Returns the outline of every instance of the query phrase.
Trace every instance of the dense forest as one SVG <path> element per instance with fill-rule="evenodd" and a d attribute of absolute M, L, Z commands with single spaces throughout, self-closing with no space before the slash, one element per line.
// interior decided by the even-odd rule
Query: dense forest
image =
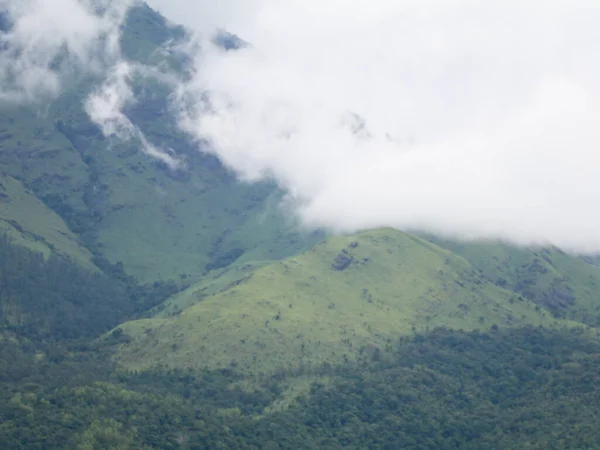
<path fill-rule="evenodd" d="M 150 286 L 140 286 L 134 278 L 125 275 L 121 265 L 113 265 L 99 256 L 95 258 L 95 263 L 105 271 L 94 273 L 53 252 L 48 258 L 24 247 L 11 244 L 9 237 L 0 234 L 0 324 L 8 331 L 12 331 L 37 342 L 45 340 L 50 341 L 95 337 L 127 319 L 143 313 L 177 291 L 177 286 L 168 282 L 157 282 Z"/>
<path fill-rule="evenodd" d="M 442 328 L 404 338 L 385 348 L 374 348 L 358 361 L 348 361 L 340 367 L 327 365 L 247 382 L 232 370 L 195 372 L 163 367 L 143 372 L 118 371 L 110 361 L 110 349 L 128 337 L 115 332 L 102 339 L 95 339 L 115 323 L 154 302 L 152 295 L 116 277 L 86 273 L 59 259 L 48 259 L 12 245 L 6 237 L 0 239 L 3 305 L 19 304 L 24 312 L 18 316 L 3 313 L 2 344 L 0 348 L 0 447 L 13 449 L 82 448 L 284 449 L 311 448 L 451 449 L 520 448 L 552 449 L 599 448 L 600 344 L 594 333 L 582 328 L 548 329 L 534 326 L 506 330 L 493 327 L 487 332 L 460 332 Z M 272 408 L 296 379 L 312 380 L 309 388 L 291 401 L 288 408 Z M 87 284 L 86 296 L 76 291 L 81 283 Z"/>
<path fill-rule="evenodd" d="M 265 408 L 282 394 L 278 381 L 272 380 L 250 391 L 239 387 L 240 378 L 229 370 L 199 374 L 162 370 L 136 374 L 114 372 L 98 348 L 41 361 L 35 355 L 13 345 L 3 346 L 0 442 L 1 448 L 165 448 L 214 449 L 253 448 L 347 448 L 352 449 L 527 448 L 546 449 L 599 448 L 600 436 L 596 425 L 598 418 L 600 347 L 575 330 L 554 331 L 530 328 L 510 331 L 499 330 L 488 333 L 461 333 L 442 329 L 399 342 L 394 350 L 357 364 L 349 363 L 338 369 L 323 367 L 313 373 L 322 379 L 286 410 L 267 412 Z"/>

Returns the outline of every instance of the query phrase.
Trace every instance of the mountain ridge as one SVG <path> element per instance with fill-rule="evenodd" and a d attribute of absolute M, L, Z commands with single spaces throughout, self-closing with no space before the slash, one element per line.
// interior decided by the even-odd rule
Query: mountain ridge
<path fill-rule="evenodd" d="M 365 231 L 357 235 L 332 237 L 302 254 L 256 268 L 216 293 L 204 297 L 169 315 L 124 323 L 117 328 L 128 340 L 116 351 L 116 361 L 125 368 L 138 370 L 164 365 L 173 368 L 212 369 L 235 368 L 250 374 L 267 373 L 304 364 L 317 365 L 327 361 L 338 365 L 346 359 L 358 359 L 364 352 L 383 351 L 391 341 L 415 332 L 442 326 L 457 329 L 487 329 L 493 325 L 514 326 L 527 324 L 551 326 L 571 326 L 577 323 L 557 318 L 537 304 L 482 278 L 466 259 L 416 236 L 389 229 Z"/>

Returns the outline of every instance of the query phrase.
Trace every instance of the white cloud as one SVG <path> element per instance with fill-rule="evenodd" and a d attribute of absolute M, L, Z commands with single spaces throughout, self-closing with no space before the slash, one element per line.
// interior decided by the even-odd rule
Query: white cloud
<path fill-rule="evenodd" d="M 306 223 L 345 231 L 387 225 L 403 229 L 419 228 L 455 236 L 500 238 L 524 244 L 548 243 L 579 251 L 600 251 L 600 213 L 595 211 L 600 199 L 600 80 L 600 67 L 596 56 L 600 50 L 600 5 L 590 1 L 552 1 L 541 4 L 514 2 L 363 0 L 267 0 L 261 1 L 231 1 L 233 30 L 253 46 L 238 52 L 207 51 L 199 57 L 195 80 L 181 88 L 179 99 L 186 99 L 182 125 L 193 136 L 211 141 L 215 153 L 243 177 L 251 180 L 273 176 L 300 201 L 299 213 Z M 352 132 L 353 113 L 364 119 L 368 133 Z M 253 12 L 240 18 L 238 8 Z M 210 104 L 199 100 L 209 91 Z M 220 18 L 213 24 L 227 23 L 227 18 Z M 190 109 L 191 95 L 197 100 Z M 182 8 L 192 2 L 179 1 Z"/>
<path fill-rule="evenodd" d="M 132 88 L 132 80 L 135 74 L 147 74 L 148 70 L 144 67 L 120 60 L 110 71 L 104 83 L 89 95 L 85 103 L 85 109 L 90 119 L 100 127 L 104 135 L 109 137 L 114 136 L 121 140 L 136 139 L 144 152 L 168 165 L 172 169 L 178 168 L 182 163 L 176 156 L 165 150 L 159 149 L 150 143 L 142 131 L 127 116 L 123 111 L 125 107 L 130 105 L 136 101 Z"/>
<path fill-rule="evenodd" d="M 0 10 L 6 12 L 13 25 L 7 32 L 0 34 L 0 94 L 2 99 L 12 101 L 37 101 L 59 93 L 64 77 L 76 69 L 97 70 L 114 59 L 118 54 L 119 27 L 131 3 L 130 1 L 56 0 L 0 0 Z M 94 15 L 94 8 L 103 8 L 103 13 Z"/>
<path fill-rule="evenodd" d="M 178 167 L 180 163 L 175 156 L 152 145 L 137 126 L 123 112 L 123 108 L 135 101 L 131 86 L 134 74 L 149 74 L 151 70 L 124 60 L 120 48 L 121 28 L 131 7 L 137 3 L 133 0 L 0 0 L 0 10 L 7 12 L 13 27 L 0 36 L 0 93 L 1 100 L 16 102 L 39 102 L 60 94 L 62 87 L 77 72 L 94 73 L 98 79 L 105 80 L 91 92 L 84 105 L 90 119 L 98 125 L 106 136 L 115 136 L 121 139 L 135 139 L 147 154 L 162 161 L 172 168 Z"/>

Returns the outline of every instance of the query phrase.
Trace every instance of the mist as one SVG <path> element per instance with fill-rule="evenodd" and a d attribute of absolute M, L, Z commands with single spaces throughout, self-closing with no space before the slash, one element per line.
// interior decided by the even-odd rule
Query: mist
<path fill-rule="evenodd" d="M 136 100 L 132 90 L 132 79 L 134 75 L 152 70 L 127 61 L 122 57 L 120 46 L 121 30 L 130 8 L 140 2 L 130 0 L 0 0 L 0 9 L 3 13 L 3 28 L 0 34 L 0 100 L 17 104 L 31 104 L 39 106 L 59 96 L 67 85 L 74 82 L 80 75 L 92 75 L 101 82 L 88 93 L 83 106 L 93 122 L 98 125 L 106 136 L 113 136 L 123 140 L 135 140 L 145 153 L 162 161 L 172 168 L 179 167 L 180 161 L 168 152 L 151 144 L 140 129 L 123 113 L 123 109 Z"/>
<path fill-rule="evenodd" d="M 118 60 L 119 50 L 118 41 L 120 33 L 119 29 L 131 4 L 129 1 L 89 0 L 84 1 L 74 0 L 0 0 L 0 9 L 3 13 L 3 29 L 0 35 L 0 98 L 5 101 L 18 102 L 37 102 L 46 100 L 60 94 L 64 81 L 77 72 L 85 71 L 97 73 Z"/>
<path fill-rule="evenodd" d="M 180 98 L 187 101 L 181 115 L 181 126 L 193 137 L 208 140 L 221 160 L 247 181 L 272 177 L 290 193 L 305 224 L 343 231 L 389 226 L 405 230 L 420 229 L 457 238 L 494 238 L 520 244 L 554 245 L 576 251 L 600 251 L 600 216 L 595 207 L 600 199 L 599 119 L 598 66 L 600 8 L 591 2 L 548 2 L 542 8 L 510 1 L 494 5 L 470 2 L 358 0 L 354 1 L 230 1 L 246 13 L 241 18 L 236 7 L 230 18 L 218 16 L 214 27 L 227 27 L 252 45 L 236 52 L 208 50 L 198 56 L 195 80 L 180 88 Z M 187 2 L 169 2 L 164 10 L 184 8 Z M 207 25 L 202 21 L 197 28 L 205 33 Z M 208 92 L 209 102 L 199 100 Z M 190 107 L 190 97 L 199 99 Z"/>
<path fill-rule="evenodd" d="M 356 0 L 352 2 L 303 0 L 153 0 L 148 3 L 169 18 L 194 30 L 201 45 L 188 47 L 195 66 L 190 79 L 172 78 L 171 106 L 178 116 L 179 126 L 206 151 L 214 153 L 245 182 L 273 179 L 288 192 L 288 202 L 305 225 L 345 232 L 387 226 L 403 230 L 421 230 L 460 239 L 498 239 L 522 245 L 553 245 L 576 252 L 600 252 L 600 214 L 595 207 L 600 201 L 600 157 L 596 147 L 600 141 L 600 66 L 596 56 L 600 50 L 600 6 L 590 1 L 550 1 L 540 5 L 512 1 L 492 4 L 469 1 Z M 125 61 L 116 48 L 99 48 L 97 37 L 117 28 L 119 14 L 96 18 L 83 1 L 61 0 L 60 5 L 72 4 L 90 23 L 63 25 L 63 15 L 49 11 L 49 1 L 6 1 L 18 23 L 29 17 L 56 17 L 52 30 L 59 37 L 51 49 L 70 48 L 76 62 L 92 67 L 107 59 L 105 81 L 91 92 L 85 107 L 107 135 L 138 139 L 146 153 L 176 165 L 176 157 L 152 145 L 122 111 L 133 100 L 131 72 L 144 69 Z M 23 65 L 52 76 L 17 85 L 20 95 L 30 96 L 39 89 L 58 94 L 62 74 L 52 70 L 49 58 L 32 57 Z M 209 43 L 218 29 L 226 29 L 251 44 L 237 51 L 225 51 Z M 13 31 L 11 45 L 34 42 L 32 55 L 47 54 L 39 40 L 28 41 Z M 1 67 L 4 87 L 14 77 Z M 16 10 L 19 4 L 30 4 L 30 9 Z"/>

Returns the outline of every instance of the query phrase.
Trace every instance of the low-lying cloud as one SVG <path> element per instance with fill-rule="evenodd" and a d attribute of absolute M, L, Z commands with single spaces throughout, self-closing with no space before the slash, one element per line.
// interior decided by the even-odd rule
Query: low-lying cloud
<path fill-rule="evenodd" d="M 16 103 L 30 103 L 39 104 L 60 95 L 64 87 L 83 74 L 94 77 L 100 81 L 88 95 L 84 107 L 91 120 L 101 128 L 104 134 L 126 140 L 133 139 L 141 145 L 142 150 L 172 167 L 178 166 L 179 162 L 174 156 L 153 146 L 138 127 L 122 112 L 124 108 L 135 101 L 132 89 L 132 81 L 134 74 L 146 71 L 122 57 L 120 43 L 122 28 L 130 8 L 139 3 L 134 0 L 0 0 L 0 10 L 3 14 L 0 38 L 0 100 Z"/>
<path fill-rule="evenodd" d="M 192 138 L 204 143 L 245 181 L 273 178 L 287 190 L 305 224 L 345 231 L 383 226 L 423 230 L 462 238 L 494 238 L 522 244 L 550 244 L 574 251 L 600 251 L 600 214 L 595 209 L 600 200 L 599 154 L 600 130 L 600 28 L 600 7 L 591 1 L 507 2 L 486 3 L 463 0 L 449 3 L 438 0 L 226 0 L 150 0 L 150 5 L 199 32 L 203 51 L 192 54 L 197 67 L 191 78 L 174 84 L 173 106 L 180 111 L 179 124 Z M 173 156 L 152 147 L 122 111 L 133 100 L 127 71 L 135 69 L 114 50 L 103 49 L 104 54 L 118 55 L 106 78 L 88 100 L 88 113 L 110 134 L 138 137 L 149 153 L 164 160 Z M 84 26 L 47 25 L 61 31 L 58 49 L 66 42 L 81 42 L 72 48 L 76 61 L 98 61 L 97 46 L 83 45 L 89 38 L 107 32 L 103 15 Z M 0 1 L 11 6 L 18 20 L 45 14 L 62 21 L 45 0 Z M 216 29 L 227 29 L 251 44 L 237 51 L 224 51 L 207 43 Z M 45 52 L 40 40 L 13 37 L 17 43 L 33 42 L 29 67 L 52 71 L 51 59 L 34 56 Z M 60 0 L 60 5 L 73 4 L 88 18 L 90 4 L 75 0 Z M 0 66 L 2 86 L 17 79 Z M 26 82 L 20 89 L 28 94 L 45 85 Z M 49 76 L 47 90 L 59 90 L 59 82 Z M 30 4 L 30 9 L 18 10 L 17 4 Z"/>
<path fill-rule="evenodd" d="M 136 101 L 132 87 L 134 75 L 146 74 L 150 69 L 120 59 L 106 74 L 106 78 L 103 83 L 90 93 L 85 102 L 84 108 L 91 120 L 99 126 L 105 136 L 126 140 L 134 139 L 138 142 L 145 153 L 161 161 L 173 169 L 180 167 L 182 163 L 169 150 L 162 150 L 151 144 L 140 128 L 131 121 L 124 112 L 125 108 Z"/>
<path fill-rule="evenodd" d="M 465 238 L 498 238 L 523 244 L 551 244 L 579 251 L 600 251 L 600 216 L 595 206 L 600 200 L 600 98 L 599 93 L 600 7 L 591 2 L 551 2 L 543 4 L 373 0 L 340 1 L 292 0 L 238 1 L 248 13 L 242 18 L 234 12 L 230 23 L 222 16 L 216 26 L 234 26 L 230 29 L 252 45 L 238 52 L 208 51 L 199 56 L 195 80 L 184 87 L 182 98 L 209 92 L 209 101 L 184 110 L 181 125 L 193 136 L 210 141 L 214 152 L 243 178 L 254 180 L 273 176 L 300 204 L 298 211 L 305 223 L 346 231 L 382 226 L 424 230 Z"/>
<path fill-rule="evenodd" d="M 36 101 L 57 95 L 60 91 L 64 79 L 76 71 L 98 71 L 115 60 L 119 53 L 119 28 L 131 3 L 127 1 L 31 0 L 0 0 L 0 9 L 3 13 L 3 31 L 0 35 L 0 98 L 11 101 Z"/>

